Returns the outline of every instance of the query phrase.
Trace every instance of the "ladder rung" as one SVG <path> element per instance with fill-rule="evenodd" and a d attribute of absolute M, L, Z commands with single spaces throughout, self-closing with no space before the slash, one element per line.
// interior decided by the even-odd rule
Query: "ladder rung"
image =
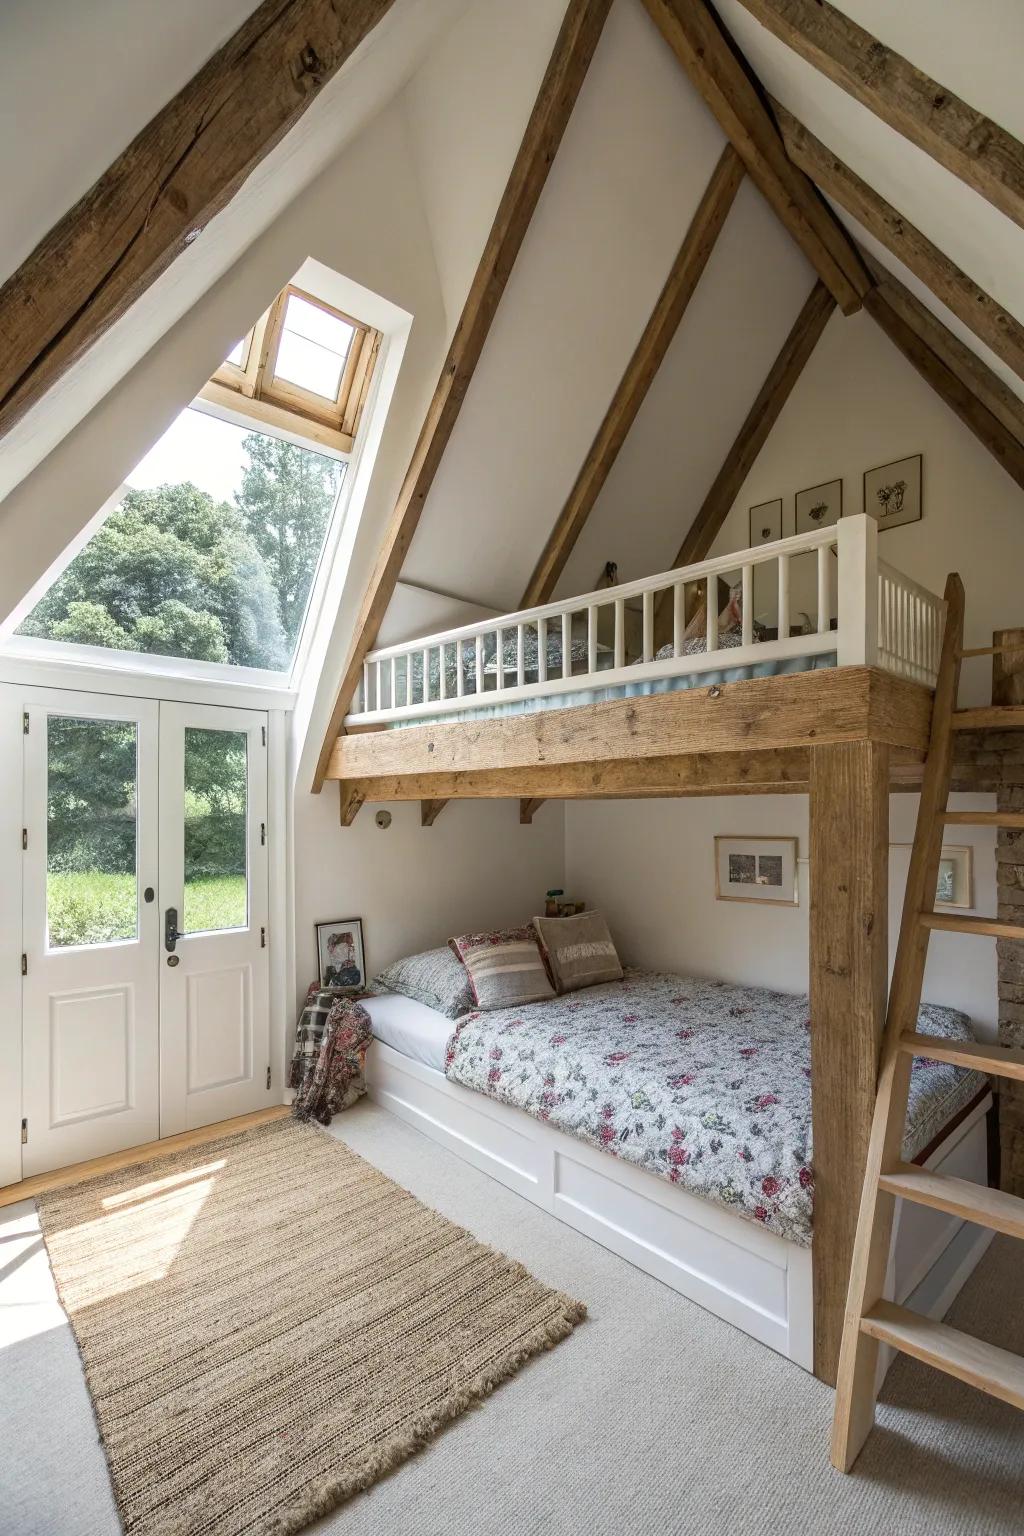
<path fill-rule="evenodd" d="M 1003 730 L 1024 728 L 1024 705 L 992 705 L 958 710 L 952 713 L 951 725 L 954 730 L 982 730 L 986 729 Z"/>
<path fill-rule="evenodd" d="M 1024 927 L 999 920 L 976 916 L 958 916 L 951 913 L 930 912 L 920 914 L 920 921 L 926 927 L 934 930 L 949 931 L 1019 940 L 1024 940 Z"/>
<path fill-rule="evenodd" d="M 924 1034 L 909 1032 L 900 1036 L 900 1049 L 914 1055 L 965 1067 L 1003 1077 L 1024 1080 L 1024 1050 L 1005 1048 L 973 1041 L 954 1041 Z"/>
<path fill-rule="evenodd" d="M 971 826 L 988 826 L 1024 829 L 1024 811 L 947 811 L 940 816 L 942 824 L 948 826 L 966 825 Z"/>
<path fill-rule="evenodd" d="M 975 647 L 963 649 L 959 652 L 959 656 L 964 659 L 1005 654 L 1018 654 L 1024 651 L 1024 644 L 1019 642 L 1015 645 L 996 645 L 984 647 Z"/>
<path fill-rule="evenodd" d="M 1024 1409 L 1024 1358 L 891 1303 L 878 1302 L 861 1321 L 862 1331 L 999 1399 Z"/>
<path fill-rule="evenodd" d="M 919 1204 L 935 1208 L 1016 1238 L 1024 1238 L 1024 1200 L 1002 1191 L 915 1165 L 900 1162 L 894 1169 L 880 1176 L 879 1186 L 891 1194 Z"/>

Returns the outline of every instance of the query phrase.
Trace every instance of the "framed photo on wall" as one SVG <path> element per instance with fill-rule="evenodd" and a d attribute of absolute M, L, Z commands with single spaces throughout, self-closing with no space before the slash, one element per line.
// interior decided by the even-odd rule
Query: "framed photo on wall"
<path fill-rule="evenodd" d="M 922 456 L 919 454 L 864 472 L 864 509 L 869 515 L 874 516 L 882 529 L 899 526 L 922 518 Z"/>
<path fill-rule="evenodd" d="M 837 479 L 796 493 L 795 502 L 795 531 L 797 535 L 828 527 L 838 522 L 842 514 L 842 479 Z"/>
<path fill-rule="evenodd" d="M 934 905 L 935 911 L 953 911 L 974 908 L 973 847 L 969 845 L 952 845 L 942 844 Z M 912 844 L 894 844 L 893 846 L 906 850 L 908 859 L 912 848 Z"/>
<path fill-rule="evenodd" d="M 723 836 L 715 836 L 716 899 L 735 901 L 798 905 L 799 897 L 797 874 L 798 839 L 789 837 L 775 838 L 764 836 Z"/>
<path fill-rule="evenodd" d="M 360 918 L 319 922 L 315 924 L 319 985 L 322 990 L 357 991 L 364 987 L 366 979 L 362 924 Z"/>
<path fill-rule="evenodd" d="M 782 497 L 750 507 L 749 512 L 749 546 L 753 547 L 777 541 L 782 539 L 783 502 Z"/>

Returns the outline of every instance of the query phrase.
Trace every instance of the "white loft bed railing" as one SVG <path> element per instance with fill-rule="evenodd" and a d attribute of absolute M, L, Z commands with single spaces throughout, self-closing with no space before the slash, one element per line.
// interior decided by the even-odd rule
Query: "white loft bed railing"
<path fill-rule="evenodd" d="M 836 653 L 838 665 L 875 665 L 933 688 L 937 674 L 945 605 L 941 598 L 877 558 L 878 522 L 862 513 L 825 529 L 730 554 L 612 588 L 577 596 L 373 651 L 366 659 L 359 697 L 345 725 L 382 725 L 468 711 L 480 706 L 711 671 Z M 800 582 L 816 594 L 816 626 L 811 633 L 792 633 L 792 563 L 797 557 L 816 554 L 816 580 Z M 717 580 L 738 573 L 741 584 L 742 629 L 740 645 L 720 645 Z M 755 640 L 754 570 L 774 567 L 778 614 L 777 638 Z M 683 653 L 685 588 L 706 583 L 706 651 Z M 672 655 L 655 660 L 655 608 L 661 594 L 671 606 Z M 641 611 L 637 660 L 627 660 L 627 605 L 639 600 Z M 611 644 L 598 643 L 603 614 L 611 613 Z M 560 636 L 559 661 L 549 661 L 549 636 Z M 536 666 L 527 668 L 527 638 L 536 639 Z M 585 632 L 586 655 L 573 660 L 573 638 L 581 639 Z M 527 670 L 536 670 L 536 681 L 526 681 Z M 515 635 L 510 661 L 506 641 Z"/>

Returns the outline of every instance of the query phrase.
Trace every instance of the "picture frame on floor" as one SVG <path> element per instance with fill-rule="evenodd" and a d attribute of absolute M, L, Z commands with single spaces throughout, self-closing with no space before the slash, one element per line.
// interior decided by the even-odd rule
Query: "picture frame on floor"
<path fill-rule="evenodd" d="M 798 839 L 793 837 L 743 836 L 715 836 L 715 895 L 717 900 L 751 902 L 795 906 L 799 904 L 799 890 L 797 873 Z"/>
<path fill-rule="evenodd" d="M 365 987 L 366 975 L 362 920 L 358 918 L 321 921 L 315 924 L 319 986 L 321 990 L 330 990 L 347 993 L 356 993 Z"/>

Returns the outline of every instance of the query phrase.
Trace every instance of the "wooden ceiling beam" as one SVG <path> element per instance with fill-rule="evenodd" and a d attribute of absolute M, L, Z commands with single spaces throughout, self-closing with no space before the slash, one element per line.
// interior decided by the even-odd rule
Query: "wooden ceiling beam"
<path fill-rule="evenodd" d="M 900 261 L 988 347 L 1024 380 L 1024 327 L 991 296 L 861 178 L 777 101 L 770 101 L 789 156 L 821 190 L 849 212 Z"/>
<path fill-rule="evenodd" d="M 716 477 L 673 560 L 672 569 L 700 562 L 707 557 L 714 541 L 745 480 L 835 308 L 835 300 L 820 280 L 813 288 L 762 385 Z M 664 643 L 666 606 L 660 603 L 656 610 L 655 639 L 657 644 Z"/>
<path fill-rule="evenodd" d="M 1004 129 L 910 63 L 825 0 L 739 0 L 742 5 L 772 33 L 893 128 L 921 148 L 1019 225 L 1024 226 L 1024 145 Z"/>
<path fill-rule="evenodd" d="M 743 59 L 704 0 L 643 0 L 648 13 L 745 164 L 748 173 L 846 314 L 856 312 L 870 280 L 851 241 L 804 173 L 789 160 L 778 131 Z"/>
<path fill-rule="evenodd" d="M 867 310 L 912 365 L 996 459 L 1016 483 L 1024 489 L 1024 406 L 969 348 L 952 335 L 923 304 L 878 263 L 873 266 L 880 280 L 864 299 Z M 1017 418 L 1018 430 L 1014 431 L 1004 418 L 1004 411 Z"/>
<path fill-rule="evenodd" d="M 560 576 L 666 354 L 716 242 L 744 175 L 744 165 L 732 145 L 727 144 L 716 166 L 643 333 L 621 379 L 568 498 L 561 511 L 518 606 L 529 608 L 549 602 Z"/>
<path fill-rule="evenodd" d="M 223 207 L 389 10 L 393 0 L 264 0 L 230 38 L 123 151 L 88 192 L 71 208 L 0 288 L 0 435 L 4 434 L 135 301 Z"/>
<path fill-rule="evenodd" d="M 314 775 L 313 792 L 321 790 L 334 745 L 361 677 L 364 658 L 374 645 L 430 489 L 453 430 L 495 314 L 606 21 L 612 0 L 570 0 L 559 34 L 423 424 L 398 499 L 384 534 L 354 628 L 353 637 Z"/>

